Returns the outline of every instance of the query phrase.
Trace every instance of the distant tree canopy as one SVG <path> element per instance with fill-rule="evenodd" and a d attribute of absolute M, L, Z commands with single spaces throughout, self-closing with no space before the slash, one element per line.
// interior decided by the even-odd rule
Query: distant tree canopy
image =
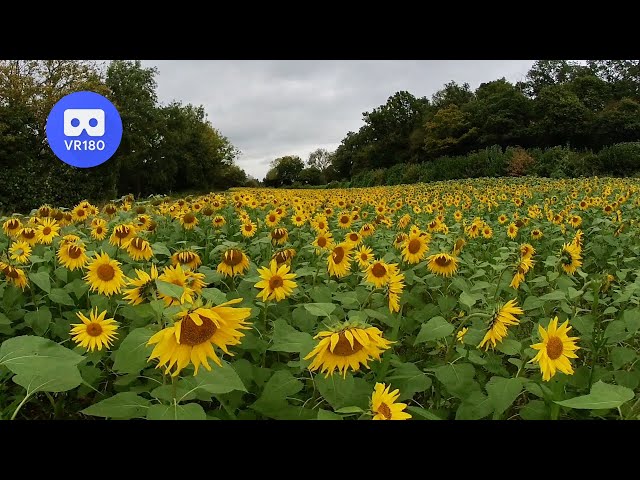
<path fill-rule="evenodd" d="M 591 60 L 586 65 L 564 60 L 541 60 L 534 63 L 523 82 L 512 84 L 503 78 L 482 84 L 474 91 L 466 84 L 448 83 L 430 99 L 417 98 L 405 90 L 392 95 L 384 105 L 363 114 L 363 126 L 356 132 L 348 132 L 335 152 L 329 155 L 332 164 L 323 171 L 325 181 L 347 180 L 362 173 L 401 164 L 421 164 L 445 156 L 461 156 L 493 146 L 549 149 L 558 145 L 576 150 L 599 150 L 616 143 L 640 141 L 640 60 Z"/>
<path fill-rule="evenodd" d="M 155 78 L 158 72 L 153 68 L 143 68 L 140 61 L 113 61 L 106 67 L 87 61 L 54 60 L 34 61 L 0 60 L 0 211 L 25 211 L 45 203 L 69 207 L 85 198 L 95 201 L 103 201 L 127 194 L 142 195 L 197 190 L 220 189 L 246 184 L 246 173 L 233 163 L 239 152 L 206 118 L 204 108 L 178 102 L 163 106 L 158 103 Z M 103 165 L 89 169 L 72 168 L 56 158 L 47 144 L 44 127 L 50 110 L 59 99 L 71 92 L 90 90 L 104 95 L 112 101 L 120 113 L 124 127 L 122 141 L 115 155 Z"/>

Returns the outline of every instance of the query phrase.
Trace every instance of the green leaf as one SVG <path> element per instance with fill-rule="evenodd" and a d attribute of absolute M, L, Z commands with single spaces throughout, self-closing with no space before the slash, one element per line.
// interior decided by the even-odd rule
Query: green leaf
<path fill-rule="evenodd" d="M 443 420 L 441 418 L 430 411 L 419 407 L 412 406 L 408 406 L 406 409 L 407 412 L 413 414 L 413 418 L 420 417 L 420 419 L 429 420 Z"/>
<path fill-rule="evenodd" d="M 65 286 L 65 290 L 72 292 L 75 296 L 79 301 L 85 293 L 89 290 L 89 285 L 83 280 L 78 278 L 74 280 Z"/>
<path fill-rule="evenodd" d="M 206 420 L 207 418 L 205 411 L 201 405 L 196 403 L 190 403 L 188 404 L 157 405 L 151 405 L 148 409 L 146 418 L 149 420 Z"/>
<path fill-rule="evenodd" d="M 50 298 L 52 302 L 59 304 L 70 306 L 75 306 L 75 302 L 65 290 L 61 288 L 53 288 L 49 294 L 49 298 Z"/>
<path fill-rule="evenodd" d="M 162 243 L 158 242 L 151 245 L 152 252 L 153 250 L 154 255 L 160 255 L 171 256 L 171 254 L 168 248 Z"/>
<path fill-rule="evenodd" d="M 331 406 L 335 410 L 348 405 L 353 405 L 354 401 L 351 401 L 355 386 L 354 378 L 350 373 L 344 378 L 339 375 L 333 375 L 327 378 L 322 375 L 317 375 L 314 377 L 314 381 L 320 393 Z"/>
<path fill-rule="evenodd" d="M 452 324 L 448 322 L 442 317 L 438 316 L 431 319 L 422 326 L 413 345 L 416 345 L 448 336 L 453 332 L 455 328 Z"/>
<path fill-rule="evenodd" d="M 539 299 L 545 301 L 552 301 L 565 300 L 565 292 L 564 292 L 560 290 L 556 290 L 544 295 L 542 295 Z"/>
<path fill-rule="evenodd" d="M 476 420 L 484 418 L 491 413 L 494 407 L 489 398 L 479 391 L 474 391 L 467 395 L 463 400 L 456 413 L 456 420 Z"/>
<path fill-rule="evenodd" d="M 51 312 L 48 307 L 45 306 L 40 308 L 34 312 L 29 312 L 25 314 L 24 319 L 26 324 L 31 327 L 34 332 L 41 337 L 47 330 L 52 318 Z"/>
<path fill-rule="evenodd" d="M 51 289 L 50 278 L 48 272 L 44 271 L 42 272 L 34 273 L 30 273 L 29 276 L 30 280 L 41 289 L 47 293 L 50 293 Z"/>
<path fill-rule="evenodd" d="M 520 378 L 511 378 L 495 377 L 495 376 L 490 379 L 486 386 L 490 403 L 493 405 L 494 411 L 494 418 L 496 419 L 516 400 L 523 388 L 523 384 Z"/>
<path fill-rule="evenodd" d="M 211 302 L 215 305 L 219 305 L 227 301 L 227 297 L 223 292 L 216 288 L 206 288 L 202 290 L 201 296 L 206 300 Z"/>
<path fill-rule="evenodd" d="M 464 291 L 460 294 L 460 295 L 459 299 L 461 304 L 467 308 L 467 310 L 471 308 L 476 302 L 482 298 L 482 294 L 471 294 Z"/>
<path fill-rule="evenodd" d="M 272 336 L 273 343 L 267 350 L 294 353 L 298 353 L 303 356 L 309 353 L 314 347 L 316 343 L 311 335 L 297 330 L 288 324 L 286 320 L 279 318 L 274 323 L 274 330 Z"/>
<path fill-rule="evenodd" d="M 556 401 L 555 403 L 569 408 L 580 409 L 607 409 L 616 408 L 628 401 L 633 399 L 635 395 L 632 389 L 616 385 L 607 384 L 601 381 L 597 381 L 592 387 L 591 392 L 587 395 L 572 398 L 572 399 L 561 401 Z"/>
<path fill-rule="evenodd" d="M 0 314 L 0 326 L 3 325 L 10 325 L 11 323 L 11 321 L 5 314 L 1 313 Z"/>
<path fill-rule="evenodd" d="M 287 370 L 280 370 L 273 374 L 265 386 L 261 395 L 256 402 L 250 405 L 251 408 L 268 417 L 275 418 L 283 418 L 283 412 L 289 408 L 289 404 L 285 398 L 294 395 L 302 390 L 304 386 L 303 383 L 298 380 Z"/>
<path fill-rule="evenodd" d="M 525 311 L 528 311 L 536 309 L 542 307 L 544 303 L 544 301 L 537 297 L 533 296 L 528 296 L 525 300 L 522 305 L 522 309 Z"/>
<path fill-rule="evenodd" d="M 544 420 L 549 418 L 550 413 L 544 401 L 540 400 L 532 400 L 519 410 L 520 417 L 524 420 Z"/>
<path fill-rule="evenodd" d="M 336 309 L 336 305 L 331 303 L 309 303 L 304 305 L 305 309 L 311 314 L 317 317 L 328 316 Z"/>
<path fill-rule="evenodd" d="M 519 341 L 511 339 L 503 339 L 503 341 L 496 347 L 498 351 L 506 354 L 511 356 L 519 354 L 522 347 L 521 343 Z"/>
<path fill-rule="evenodd" d="M 385 378 L 385 381 L 390 382 L 393 387 L 389 390 L 400 389 L 400 395 L 397 400 L 401 401 L 412 398 L 415 394 L 424 392 L 432 386 L 432 379 L 425 374 L 413 363 L 401 363 L 393 370 L 392 375 Z"/>
<path fill-rule="evenodd" d="M 153 336 L 154 332 L 146 328 L 138 328 L 131 331 L 122 342 L 115 354 L 115 359 L 113 368 L 116 372 L 123 373 L 139 373 L 141 370 L 150 365 L 147 361 L 149 356 L 153 350 L 153 346 L 146 346 L 148 340 Z"/>
<path fill-rule="evenodd" d="M 208 371 L 202 367 L 194 377 L 187 377 L 180 381 L 180 384 L 189 389 L 200 390 L 213 394 L 223 394 L 235 391 L 247 392 L 246 388 L 236 371 L 227 362 L 222 362 L 222 368 L 215 364 L 212 365 L 212 370 Z"/>
<path fill-rule="evenodd" d="M 348 407 L 344 407 L 339 409 L 335 411 L 335 413 L 344 414 L 350 414 L 363 413 L 363 409 L 359 407 L 355 406 L 350 406 Z"/>
<path fill-rule="evenodd" d="M 622 320 L 625 322 L 626 328 L 630 333 L 636 333 L 640 328 L 640 308 L 636 308 L 632 309 L 626 309 L 622 316 Z"/>
<path fill-rule="evenodd" d="M 178 285 L 176 285 L 156 279 L 156 283 L 158 291 L 162 294 L 170 297 L 179 299 L 183 296 L 184 288 Z"/>
<path fill-rule="evenodd" d="M 118 419 L 144 418 L 150 405 L 150 401 L 132 392 L 122 392 L 115 395 L 82 410 L 81 413 L 92 416 L 113 418 Z"/>
<path fill-rule="evenodd" d="M 614 369 L 618 370 L 624 365 L 632 361 L 637 358 L 637 354 L 635 350 L 625 347 L 613 347 L 610 354 Z"/>
<path fill-rule="evenodd" d="M 475 373 L 475 369 L 470 363 L 458 363 L 441 366 L 434 369 L 436 377 L 445 387 L 451 394 L 463 396 L 470 389 Z"/>
<path fill-rule="evenodd" d="M 335 413 L 323 409 L 319 409 L 317 419 L 320 420 L 343 420 L 342 416 L 339 415 Z"/>

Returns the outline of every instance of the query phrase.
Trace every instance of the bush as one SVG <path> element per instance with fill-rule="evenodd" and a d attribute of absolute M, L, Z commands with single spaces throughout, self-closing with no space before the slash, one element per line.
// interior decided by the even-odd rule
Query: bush
<path fill-rule="evenodd" d="M 532 156 L 527 153 L 523 148 L 518 147 L 506 150 L 511 152 L 511 157 L 508 164 L 506 173 L 510 176 L 523 176 L 528 174 L 532 168 L 535 162 Z"/>
<path fill-rule="evenodd" d="M 602 167 L 607 169 L 605 173 L 616 176 L 629 176 L 640 171 L 640 142 L 632 142 L 628 143 L 619 143 L 602 149 L 598 155 L 599 162 Z"/>

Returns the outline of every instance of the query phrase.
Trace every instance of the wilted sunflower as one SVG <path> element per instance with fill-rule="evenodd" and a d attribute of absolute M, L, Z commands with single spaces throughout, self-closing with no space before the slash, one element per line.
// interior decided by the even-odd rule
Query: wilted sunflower
<path fill-rule="evenodd" d="M 244 237 L 250 238 L 254 236 L 256 232 L 256 228 L 257 228 L 255 223 L 249 220 L 243 223 L 240 228 L 241 232 Z"/>
<path fill-rule="evenodd" d="M 0 271 L 10 283 L 12 283 L 23 290 L 27 287 L 28 283 L 27 278 L 23 270 L 19 268 L 12 266 L 0 261 Z"/>
<path fill-rule="evenodd" d="M 200 222 L 196 216 L 193 212 L 187 212 L 180 215 L 178 219 L 179 219 L 180 223 L 184 229 L 188 230 L 192 230 Z"/>
<path fill-rule="evenodd" d="M 363 237 L 368 237 L 374 234 L 375 230 L 375 226 L 369 223 L 367 223 L 362 226 L 360 230 L 360 235 Z"/>
<path fill-rule="evenodd" d="M 240 340 L 244 335 L 240 330 L 251 328 L 246 320 L 251 314 L 251 308 L 237 308 L 230 306 L 241 302 L 243 298 L 237 298 L 217 306 L 203 305 L 200 300 L 177 315 L 178 320 L 170 327 L 165 328 L 151 337 L 146 345 L 156 345 L 148 360 L 158 359 L 157 369 L 166 365 L 166 373 L 175 377 L 190 363 L 194 365 L 194 377 L 198 372 L 199 366 L 203 365 L 205 369 L 212 370 L 207 359 L 212 359 L 217 365 L 222 366 L 221 362 L 213 347 L 215 345 L 228 355 L 233 356 L 227 347 L 240 344 Z M 175 366 L 172 374 L 170 370 Z"/>
<path fill-rule="evenodd" d="M 371 411 L 373 415 L 373 420 L 406 420 L 412 418 L 411 415 L 403 411 L 408 405 L 404 403 L 395 403 L 401 393 L 397 389 L 389 393 L 390 386 L 383 383 L 376 383 L 374 389 L 371 400 Z"/>
<path fill-rule="evenodd" d="M 32 249 L 28 243 L 23 241 L 16 241 L 10 246 L 9 250 L 10 258 L 20 264 L 28 262 Z"/>
<path fill-rule="evenodd" d="M 568 319 L 559 328 L 557 315 L 549 324 L 546 331 L 541 325 L 538 325 L 538 329 L 542 342 L 530 346 L 539 352 L 529 363 L 538 362 L 543 376 L 543 381 L 548 381 L 555 375 L 557 370 L 569 375 L 574 373 L 570 360 L 570 358 L 578 358 L 574 352 L 580 348 L 575 343 L 580 337 L 568 337 L 567 333 L 573 328 L 568 325 Z"/>
<path fill-rule="evenodd" d="M 285 243 L 288 239 L 288 232 L 286 228 L 282 227 L 273 229 L 270 234 L 272 245 L 281 245 Z"/>
<path fill-rule="evenodd" d="M 11 218 L 3 223 L 3 230 L 7 236 L 14 238 L 19 234 L 23 226 L 21 221 L 17 218 Z"/>
<path fill-rule="evenodd" d="M 347 275 L 351 268 L 351 258 L 352 248 L 350 244 L 344 242 L 335 246 L 328 257 L 327 261 L 329 274 L 339 278 Z"/>
<path fill-rule="evenodd" d="M 17 236 L 17 240 L 23 241 L 27 243 L 31 246 L 35 245 L 37 242 L 37 232 L 35 228 L 29 227 L 22 228 Z"/>
<path fill-rule="evenodd" d="M 38 243 L 48 245 L 52 243 L 55 237 L 59 236 L 59 232 L 60 228 L 56 221 L 50 218 L 45 218 L 41 220 L 41 223 L 37 226 L 37 230 L 36 237 Z"/>
<path fill-rule="evenodd" d="M 407 233 L 402 232 L 398 233 L 394 239 L 394 240 L 393 244 L 395 248 L 400 250 L 405 247 L 404 246 L 405 242 L 408 237 Z"/>
<path fill-rule="evenodd" d="M 183 291 L 180 298 L 158 292 L 159 297 L 164 300 L 166 305 L 169 306 L 182 304 L 193 301 L 194 291 L 189 284 L 189 280 L 187 274 L 190 270 L 184 271 L 181 265 L 171 266 L 165 267 L 162 274 L 158 276 L 158 280 L 176 285 L 182 287 Z"/>
<path fill-rule="evenodd" d="M 373 285 L 377 288 L 381 288 L 388 283 L 390 277 L 397 269 L 397 264 L 388 264 L 380 260 L 376 260 L 371 263 L 367 269 L 365 277 L 365 281 Z"/>
<path fill-rule="evenodd" d="M 527 243 L 520 245 L 520 249 L 519 247 L 521 257 L 526 258 L 531 258 L 535 253 L 535 248 L 531 245 Z"/>
<path fill-rule="evenodd" d="M 171 262 L 174 266 L 179 264 L 192 270 L 196 270 L 202 263 L 200 256 L 195 251 L 188 249 L 183 249 L 175 252 L 171 257 Z"/>
<path fill-rule="evenodd" d="M 218 272 L 230 277 L 237 275 L 242 275 L 249 267 L 249 260 L 242 250 L 235 248 L 226 250 L 222 255 L 221 262 L 217 268 Z"/>
<path fill-rule="evenodd" d="M 296 277 L 296 273 L 290 273 L 290 267 L 286 264 L 278 265 L 275 260 L 271 260 L 269 267 L 262 267 L 258 269 L 261 280 L 254 285 L 257 288 L 262 289 L 256 296 L 261 297 L 264 302 L 273 300 L 278 301 L 282 300 L 290 296 L 298 284 L 292 280 Z"/>
<path fill-rule="evenodd" d="M 451 276 L 458 270 L 458 262 L 457 258 L 446 253 L 442 252 L 440 253 L 434 254 L 428 257 L 428 262 L 427 267 L 432 273 L 444 276 Z"/>
<path fill-rule="evenodd" d="M 158 271 L 155 264 L 151 264 L 150 274 L 140 269 L 135 269 L 137 279 L 128 279 L 127 286 L 132 286 L 134 287 L 123 291 L 123 298 L 129 301 L 130 304 L 135 305 L 150 301 L 155 299 L 155 294 L 157 291 L 157 287 L 155 281 L 158 277 Z"/>
<path fill-rule="evenodd" d="M 144 260 L 147 261 L 153 256 L 153 252 L 151 248 L 150 243 L 146 240 L 140 237 L 133 237 L 125 243 L 123 245 L 124 248 L 131 257 L 136 261 Z"/>
<path fill-rule="evenodd" d="M 114 203 L 109 203 L 103 207 L 103 212 L 110 217 L 116 214 L 117 212 L 117 207 Z"/>
<path fill-rule="evenodd" d="M 104 347 L 108 349 L 117 335 L 117 324 L 113 318 L 105 318 L 107 313 L 106 310 L 98 315 L 96 308 L 90 312 L 90 319 L 80 312 L 75 312 L 83 323 L 79 324 L 72 324 L 71 334 L 72 340 L 80 346 L 87 349 L 92 352 L 97 349 L 99 352 Z"/>
<path fill-rule="evenodd" d="M 422 260 L 429 249 L 426 238 L 420 235 L 420 231 L 418 233 L 409 235 L 409 236 L 404 245 L 402 252 L 403 260 L 410 264 L 417 264 Z"/>
<path fill-rule="evenodd" d="M 562 249 L 560 254 L 561 258 L 560 259 L 561 265 L 563 269 L 567 274 L 572 275 L 574 274 L 578 267 L 582 265 L 580 248 L 573 243 L 565 243 Z"/>
<path fill-rule="evenodd" d="M 325 378 L 332 375 L 336 369 L 345 377 L 349 368 L 358 372 L 361 363 L 365 368 L 370 368 L 367 363 L 372 359 L 379 360 L 382 352 L 388 349 L 393 342 L 387 340 L 382 337 L 382 333 L 377 327 L 353 326 L 346 324 L 329 331 L 321 331 L 313 339 L 321 339 L 316 346 L 304 359 L 308 360 L 315 357 L 309 367 L 310 372 L 320 369 L 321 374 L 326 372 Z"/>
<path fill-rule="evenodd" d="M 116 226 L 113 231 L 110 238 L 109 243 L 114 246 L 123 247 L 130 240 L 136 236 L 136 230 L 133 224 L 122 224 Z"/>
<path fill-rule="evenodd" d="M 454 244 L 452 251 L 452 255 L 454 256 L 458 256 L 461 252 L 463 248 L 466 244 L 466 241 L 462 238 L 458 238 Z"/>
<path fill-rule="evenodd" d="M 500 343 L 507 334 L 507 328 L 512 325 L 519 324 L 519 321 L 516 316 L 524 314 L 524 312 L 517 304 L 516 300 L 509 300 L 508 302 L 498 309 L 491 319 L 488 330 L 480 344 L 479 343 L 478 348 L 485 346 L 485 350 L 490 349 L 488 347 L 495 348 L 498 343 Z"/>
<path fill-rule="evenodd" d="M 85 245 L 80 242 L 67 242 L 65 243 L 61 243 L 57 255 L 59 262 L 66 268 L 72 271 L 84 268 L 90 258 L 86 255 Z"/>
<path fill-rule="evenodd" d="M 107 296 L 110 296 L 115 293 L 120 293 L 122 286 L 124 286 L 126 280 L 120 267 L 120 262 L 112 259 L 105 253 L 96 254 L 94 259 L 87 266 L 87 273 L 84 278 L 89 283 L 91 291 L 96 291 Z"/>
<path fill-rule="evenodd" d="M 365 270 L 369 267 L 370 263 L 373 259 L 373 254 L 372 249 L 365 245 L 362 245 L 360 249 L 356 252 L 355 257 L 361 269 Z"/>
<path fill-rule="evenodd" d="M 220 228 L 226 224 L 226 221 L 224 217 L 220 215 L 217 215 L 213 218 L 212 223 L 213 227 L 218 229 Z"/>

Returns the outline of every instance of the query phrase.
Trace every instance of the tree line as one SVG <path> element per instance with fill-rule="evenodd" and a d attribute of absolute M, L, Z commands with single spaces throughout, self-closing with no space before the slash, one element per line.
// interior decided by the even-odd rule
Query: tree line
<path fill-rule="evenodd" d="M 175 101 L 167 105 L 159 104 L 156 92 L 156 68 L 143 68 L 140 61 L 115 61 L 105 64 L 89 61 L 55 60 L 0 60 L 0 212 L 27 211 L 45 203 L 68 207 L 84 199 L 100 202 L 120 197 L 130 193 L 139 196 L 161 193 L 222 189 L 244 184 L 247 179 L 246 173 L 233 163 L 240 151 L 207 120 L 203 107 Z M 47 117 L 54 104 L 65 95 L 82 90 L 94 91 L 107 97 L 117 108 L 123 122 L 123 137 L 117 152 L 110 160 L 95 168 L 81 169 L 69 166 L 56 158 L 47 144 L 45 129 Z"/>
<path fill-rule="evenodd" d="M 299 157 L 285 157 L 275 160 L 264 181 L 266 185 L 319 184 L 334 181 L 344 182 L 399 165 L 418 165 L 426 173 L 428 164 L 453 165 L 449 159 L 479 159 L 484 156 L 474 154 L 493 149 L 513 152 L 516 147 L 530 151 L 529 155 L 535 160 L 540 156 L 534 151 L 561 147 L 566 151 L 579 152 L 586 159 L 591 153 L 616 144 L 640 140 L 640 60 L 590 60 L 585 64 L 564 60 L 541 60 L 535 62 L 523 81 L 514 84 L 503 78 L 484 83 L 473 91 L 468 83 L 449 82 L 430 98 L 417 97 L 406 91 L 397 92 L 383 105 L 363 114 L 363 126 L 356 132 L 348 132 L 335 152 L 319 151 L 313 153 L 329 160 L 321 166 L 316 165 L 310 156 L 306 166 Z M 563 167 L 564 174 L 571 175 L 570 162 Z M 600 166 L 604 174 L 608 173 L 605 164 Z"/>

